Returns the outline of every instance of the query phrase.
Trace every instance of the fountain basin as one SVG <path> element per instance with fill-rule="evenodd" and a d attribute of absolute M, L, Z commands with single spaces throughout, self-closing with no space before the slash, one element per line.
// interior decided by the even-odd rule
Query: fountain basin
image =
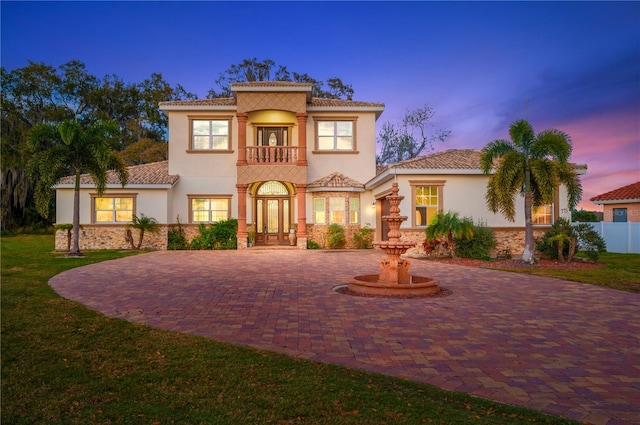
<path fill-rule="evenodd" d="M 389 284 L 391 282 L 379 281 L 380 274 L 371 274 L 369 275 L 362 275 L 351 278 L 349 282 L 348 289 L 355 293 L 366 295 L 401 296 L 414 295 L 432 295 L 439 292 L 438 280 L 433 278 L 411 275 L 409 283 Z"/>

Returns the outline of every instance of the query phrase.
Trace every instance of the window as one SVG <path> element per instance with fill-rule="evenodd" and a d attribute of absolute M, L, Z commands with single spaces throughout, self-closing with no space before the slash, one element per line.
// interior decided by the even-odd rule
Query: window
<path fill-rule="evenodd" d="M 316 198 L 313 200 L 314 210 L 314 224 L 326 224 L 325 211 L 325 198 Z"/>
<path fill-rule="evenodd" d="M 317 151 L 355 151 L 354 121 L 350 120 L 344 120 L 342 121 L 318 121 L 316 129 L 317 135 Z"/>
<path fill-rule="evenodd" d="M 534 206 L 532 209 L 532 223 L 540 225 L 543 224 L 552 224 L 553 209 L 553 205 L 544 205 L 542 206 Z"/>
<path fill-rule="evenodd" d="M 191 122 L 191 149 L 197 151 L 205 151 L 230 150 L 230 119 L 209 120 L 193 119 Z"/>
<path fill-rule="evenodd" d="M 439 200 L 439 186 L 415 186 L 415 226 L 427 226 L 440 209 Z"/>
<path fill-rule="evenodd" d="M 196 223 L 212 223 L 229 219 L 230 203 L 231 196 L 219 197 L 212 197 L 190 196 L 190 221 Z"/>
<path fill-rule="evenodd" d="M 329 211 L 330 225 L 335 223 L 340 224 L 345 224 L 345 198 L 341 197 L 330 197 L 329 200 Z"/>
<path fill-rule="evenodd" d="M 349 224 L 358 224 L 360 221 L 360 199 L 358 198 L 349 198 Z"/>
<path fill-rule="evenodd" d="M 128 223 L 132 221 L 134 212 L 134 197 L 94 197 L 94 223 Z"/>
<path fill-rule="evenodd" d="M 628 218 L 627 212 L 627 208 L 613 208 L 613 222 L 627 222 Z"/>

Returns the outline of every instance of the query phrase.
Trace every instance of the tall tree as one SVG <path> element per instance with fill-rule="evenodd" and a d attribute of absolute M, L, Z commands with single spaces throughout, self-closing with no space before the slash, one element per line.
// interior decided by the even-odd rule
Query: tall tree
<path fill-rule="evenodd" d="M 536 134 L 527 120 L 517 120 L 510 125 L 509 132 L 511 140 L 499 139 L 492 141 L 482 150 L 481 167 L 485 174 L 490 174 L 495 167 L 495 172 L 491 175 L 487 186 L 486 201 L 490 210 L 495 213 L 500 212 L 511 221 L 515 221 L 515 200 L 518 195 L 524 196 L 525 236 L 525 245 L 521 260 L 525 263 L 534 263 L 534 246 L 532 216 L 532 207 L 553 203 L 555 189 L 562 183 L 566 186 L 569 206 L 573 209 L 580 200 L 582 195 L 581 181 L 572 166 L 568 161 L 572 151 L 571 137 L 560 130 L 549 129 Z"/>
<path fill-rule="evenodd" d="M 413 158 L 425 153 L 428 149 L 433 150 L 435 142 L 440 141 L 442 142 L 452 133 L 447 130 L 436 130 L 432 132 L 431 128 L 436 127 L 432 120 L 435 112 L 431 106 L 426 105 L 422 107 L 411 111 L 407 110 L 400 126 L 389 122 L 384 122 L 379 133 L 377 143 L 382 146 L 380 153 L 376 158 L 377 164 L 385 164 L 402 161 Z"/>
<path fill-rule="evenodd" d="M 125 185 L 128 177 L 125 164 L 111 147 L 115 138 L 120 134 L 117 125 L 111 122 L 97 122 L 84 128 L 78 121 L 64 121 L 60 125 L 42 124 L 33 128 L 30 134 L 30 146 L 34 153 L 29 164 L 32 177 L 36 180 L 35 193 L 36 208 L 44 217 L 48 216 L 55 185 L 60 178 L 71 174 L 75 176 L 72 244 L 69 256 L 81 256 L 79 245 L 80 178 L 82 173 L 89 173 L 100 196 L 106 188 L 108 169 L 117 171 L 121 184 Z"/>
<path fill-rule="evenodd" d="M 271 59 L 265 59 L 260 61 L 255 57 L 251 59 L 245 59 L 238 64 L 233 64 L 226 70 L 220 73 L 215 82 L 218 89 L 210 89 L 207 96 L 209 98 L 231 97 L 232 95 L 230 84 L 241 82 L 274 81 L 280 81 L 303 82 L 312 84 L 312 96 L 322 98 L 352 100 L 354 91 L 351 85 L 343 83 L 341 79 L 337 77 L 330 78 L 326 82 L 314 78 L 305 73 L 290 72 L 285 66 L 278 65 Z"/>

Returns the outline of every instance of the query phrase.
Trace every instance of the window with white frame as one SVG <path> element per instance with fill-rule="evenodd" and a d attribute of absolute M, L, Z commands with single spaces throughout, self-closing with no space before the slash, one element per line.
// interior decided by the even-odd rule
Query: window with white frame
<path fill-rule="evenodd" d="M 134 213 L 134 197 L 93 197 L 94 215 L 94 223 L 128 223 L 132 221 Z"/>
<path fill-rule="evenodd" d="M 427 226 L 441 208 L 439 204 L 439 186 L 415 186 L 415 219 L 414 226 Z"/>
<path fill-rule="evenodd" d="M 336 223 L 339 224 L 345 224 L 345 197 L 329 197 L 329 223 L 332 224 Z"/>
<path fill-rule="evenodd" d="M 226 197 L 215 197 L 189 196 L 190 208 L 190 221 L 193 223 L 213 223 L 229 219 L 230 203 L 230 196 Z"/>
<path fill-rule="evenodd" d="M 360 199 L 358 198 L 349 198 L 349 224 L 358 224 L 360 221 Z"/>
<path fill-rule="evenodd" d="M 325 198 L 316 198 L 313 200 L 314 212 L 314 224 L 326 224 L 325 202 Z"/>
<path fill-rule="evenodd" d="M 191 119 L 191 150 L 204 151 L 230 150 L 230 119 Z"/>
<path fill-rule="evenodd" d="M 317 121 L 316 126 L 316 135 L 317 151 L 355 151 L 354 121 L 350 120 L 338 120 L 334 121 Z"/>
<path fill-rule="evenodd" d="M 553 206 L 551 203 L 550 205 L 534 206 L 532 209 L 532 223 L 537 225 L 548 224 L 552 224 L 553 210 Z"/>

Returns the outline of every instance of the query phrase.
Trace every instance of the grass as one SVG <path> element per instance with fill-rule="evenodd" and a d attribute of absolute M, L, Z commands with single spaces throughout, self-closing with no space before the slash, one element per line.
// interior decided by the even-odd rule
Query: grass
<path fill-rule="evenodd" d="M 104 316 L 81 305 L 58 296 L 46 283 L 50 277 L 69 268 L 122 257 L 133 253 L 112 251 L 86 252 L 86 258 L 70 259 L 51 251 L 53 236 L 11 236 L 2 239 L 2 285 L 1 289 L 2 349 L 1 387 L 2 391 L 2 423 L 13 424 L 288 424 L 521 424 L 525 423 L 576 424 L 531 410 L 491 402 L 459 393 L 444 391 L 428 385 L 213 341 L 200 337 L 161 330 Z"/>
<path fill-rule="evenodd" d="M 605 267 L 595 268 L 575 269 L 565 270 L 559 269 L 529 268 L 501 268 L 501 270 L 545 276 L 574 281 L 630 292 L 640 293 L 640 254 L 632 254 L 600 253 L 599 262 Z"/>

